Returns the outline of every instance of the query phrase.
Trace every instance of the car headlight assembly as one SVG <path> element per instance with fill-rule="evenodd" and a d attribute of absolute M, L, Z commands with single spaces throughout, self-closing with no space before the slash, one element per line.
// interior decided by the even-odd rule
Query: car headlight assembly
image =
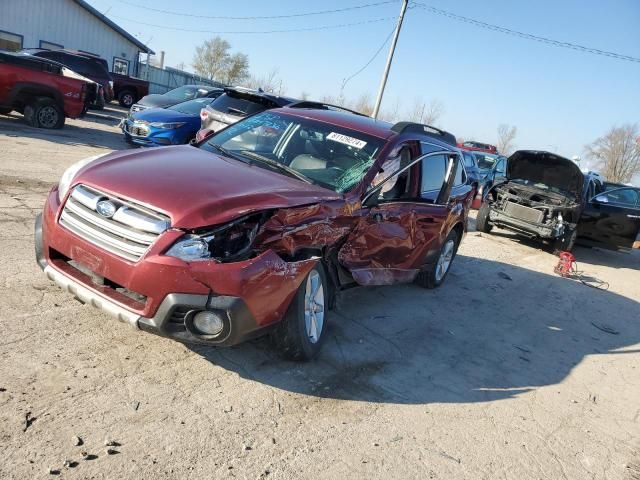
<path fill-rule="evenodd" d="M 256 214 L 242 217 L 227 224 L 199 233 L 195 232 L 186 235 L 177 240 L 164 255 L 175 257 L 188 262 L 206 260 L 214 260 L 222 262 L 234 261 L 248 257 L 251 251 L 251 247 L 265 216 L 264 214 Z"/>
<path fill-rule="evenodd" d="M 172 122 L 168 123 L 160 122 L 152 122 L 154 123 L 150 123 L 150 126 L 157 128 L 166 129 L 177 129 L 185 125 L 185 122 Z"/>
<path fill-rule="evenodd" d="M 80 170 L 87 165 L 92 162 L 108 154 L 110 152 L 102 154 L 93 156 L 79 161 L 70 166 L 63 174 L 59 182 L 58 189 L 58 198 L 60 202 L 64 199 L 75 177 Z"/>

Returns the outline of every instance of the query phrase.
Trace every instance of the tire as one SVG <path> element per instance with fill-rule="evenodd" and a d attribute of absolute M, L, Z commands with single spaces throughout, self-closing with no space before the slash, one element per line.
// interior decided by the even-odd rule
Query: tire
<path fill-rule="evenodd" d="M 24 113 L 24 117 L 28 124 L 36 128 L 53 129 L 59 129 L 63 127 L 65 122 L 65 116 L 63 110 L 54 99 L 43 97 L 39 97 L 25 106 Z"/>
<path fill-rule="evenodd" d="M 483 202 L 480 207 L 477 214 L 476 219 L 476 230 L 485 233 L 490 233 L 493 227 L 489 220 L 489 214 L 490 210 L 488 202 Z"/>
<path fill-rule="evenodd" d="M 99 93 L 95 101 L 91 106 L 93 109 L 102 110 L 104 109 L 106 104 L 104 94 L 103 92 L 99 92 Z"/>
<path fill-rule="evenodd" d="M 419 272 L 416 278 L 415 283 L 425 288 L 432 289 L 436 288 L 443 284 L 449 271 L 457 252 L 460 239 L 456 230 L 451 230 L 449 234 L 446 238 L 441 247 L 438 257 L 433 265 L 427 270 Z"/>
<path fill-rule="evenodd" d="M 120 92 L 118 96 L 118 101 L 120 105 L 120 106 L 124 107 L 128 109 L 135 103 L 135 98 L 134 93 L 129 90 L 125 90 L 121 92 Z"/>
<path fill-rule="evenodd" d="M 553 243 L 553 247 L 554 253 L 565 251 L 569 252 L 574 248 L 577 237 L 577 229 L 571 228 L 565 231 L 562 237 L 557 238 Z"/>
<path fill-rule="evenodd" d="M 320 350 L 326 336 L 327 318 L 327 311 L 329 295 L 327 277 L 322 264 L 318 263 L 309 273 L 298 289 L 283 319 L 271 335 L 276 346 L 286 358 L 299 361 L 308 361 L 314 358 Z M 309 298 L 314 298 L 313 307 L 310 307 Z"/>

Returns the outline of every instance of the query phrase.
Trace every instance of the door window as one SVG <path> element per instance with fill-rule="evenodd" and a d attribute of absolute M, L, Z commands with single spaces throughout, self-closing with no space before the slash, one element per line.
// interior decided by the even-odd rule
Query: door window
<path fill-rule="evenodd" d="M 600 197 L 605 197 L 607 203 L 625 206 L 635 207 L 639 205 L 638 196 L 639 198 L 638 191 L 632 188 L 621 188 L 623 189 L 612 190 L 600 195 Z"/>
<path fill-rule="evenodd" d="M 453 187 L 455 187 L 463 185 L 466 183 L 466 174 L 464 166 L 460 160 L 458 160 L 458 166 L 456 170 L 456 175 L 454 181 Z"/>
<path fill-rule="evenodd" d="M 497 164 L 495 168 L 496 175 L 499 176 L 504 176 L 506 171 L 506 163 L 505 159 L 500 159 Z"/>
<path fill-rule="evenodd" d="M 436 155 L 422 159 L 421 166 L 421 193 L 423 194 L 430 192 L 438 192 L 441 190 L 446 174 L 446 157 L 443 155 Z"/>

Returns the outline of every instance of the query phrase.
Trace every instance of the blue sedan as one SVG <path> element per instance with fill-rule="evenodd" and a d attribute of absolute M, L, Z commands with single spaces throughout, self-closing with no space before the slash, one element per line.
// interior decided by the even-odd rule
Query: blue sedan
<path fill-rule="evenodd" d="M 201 125 L 200 110 L 205 107 L 215 99 L 211 98 L 199 98 L 174 105 L 167 108 L 153 108 L 131 114 L 121 122 L 121 127 L 127 141 L 134 144 L 144 146 L 160 146 L 185 144 L 194 138 Z"/>

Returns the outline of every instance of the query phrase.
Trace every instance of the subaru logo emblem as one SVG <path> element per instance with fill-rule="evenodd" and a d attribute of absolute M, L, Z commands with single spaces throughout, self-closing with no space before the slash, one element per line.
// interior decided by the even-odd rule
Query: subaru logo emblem
<path fill-rule="evenodd" d="M 115 204 L 108 200 L 104 200 L 97 203 L 96 208 L 97 212 L 101 215 L 107 218 L 111 218 L 115 214 L 117 209 Z"/>

